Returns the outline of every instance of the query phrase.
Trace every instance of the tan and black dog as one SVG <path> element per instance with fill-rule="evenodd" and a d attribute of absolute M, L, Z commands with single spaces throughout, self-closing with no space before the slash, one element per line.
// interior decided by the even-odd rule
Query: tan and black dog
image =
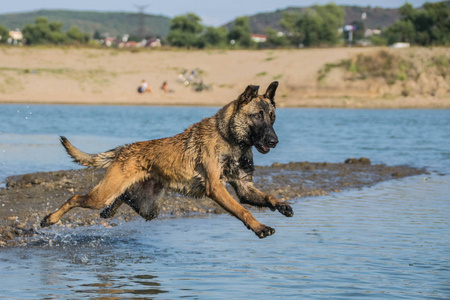
<path fill-rule="evenodd" d="M 226 181 L 234 188 L 241 203 L 277 210 L 284 215 L 289 217 L 293 216 L 292 208 L 286 203 L 279 201 L 274 197 L 258 190 L 253 184 L 253 174 L 254 170 L 252 145 L 261 153 L 266 154 L 278 144 L 278 138 L 273 128 L 276 107 L 274 97 L 279 82 L 272 82 L 263 95 L 258 95 L 258 86 L 249 85 L 238 98 L 222 108 L 213 116 L 192 125 L 183 132 L 172 137 L 135 143 L 118 147 L 112 150 L 97 154 L 87 154 L 74 147 L 65 137 L 61 137 L 62 144 L 75 161 L 85 166 L 107 168 L 104 178 L 86 195 L 74 195 L 56 211 L 46 216 L 41 222 L 41 226 L 48 226 L 57 222 L 66 212 L 75 207 L 102 209 L 101 216 L 105 218 L 113 216 L 119 206 L 123 203 L 130 205 L 135 211 L 147 220 L 155 218 L 158 214 L 158 198 L 166 188 L 189 196 L 198 197 L 208 196 L 227 211 L 239 219 L 260 238 L 272 235 L 275 230 L 259 222 L 229 194 L 225 187 Z"/>

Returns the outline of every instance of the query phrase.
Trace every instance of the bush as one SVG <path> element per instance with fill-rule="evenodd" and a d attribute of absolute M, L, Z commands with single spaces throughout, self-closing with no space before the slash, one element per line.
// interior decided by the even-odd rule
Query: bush
<path fill-rule="evenodd" d="M 7 41 L 9 37 L 9 33 L 8 28 L 5 27 L 0 25 L 0 43 L 7 43 Z"/>
<path fill-rule="evenodd" d="M 78 43 L 86 43 L 90 40 L 88 34 L 81 32 L 76 26 L 72 26 L 66 33 L 60 32 L 63 24 L 59 22 L 51 22 L 49 23 L 47 18 L 43 17 L 37 17 L 34 24 L 28 24 L 23 28 L 22 33 L 27 45 L 52 44 L 58 44 L 73 43 L 74 41 Z"/>
<path fill-rule="evenodd" d="M 381 78 L 385 80 L 387 84 L 392 85 L 398 80 L 402 81 L 406 81 L 409 77 L 413 76 L 415 71 L 413 63 L 391 53 L 385 50 L 381 50 L 372 54 L 359 54 L 355 57 L 351 59 L 345 59 L 335 64 L 326 64 L 318 73 L 318 81 L 322 81 L 331 70 L 338 67 L 342 68 L 349 73 L 349 79 L 354 80 L 362 80 L 372 78 Z"/>

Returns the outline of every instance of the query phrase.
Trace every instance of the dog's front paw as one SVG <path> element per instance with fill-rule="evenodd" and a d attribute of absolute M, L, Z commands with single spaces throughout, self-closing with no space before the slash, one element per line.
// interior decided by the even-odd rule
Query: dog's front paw
<path fill-rule="evenodd" d="M 268 226 L 262 225 L 258 230 L 254 231 L 256 235 L 260 238 L 264 238 L 268 236 L 273 235 L 275 233 L 275 229 L 272 228 Z"/>
<path fill-rule="evenodd" d="M 282 202 L 280 202 L 276 204 L 275 208 L 282 214 L 287 217 L 291 217 L 295 214 L 294 213 L 290 205 L 286 203 Z"/>
<path fill-rule="evenodd" d="M 41 227 L 47 227 L 54 224 L 55 223 L 57 222 L 53 222 L 49 219 L 51 218 L 51 214 L 50 214 L 43 218 L 43 219 L 40 224 Z"/>

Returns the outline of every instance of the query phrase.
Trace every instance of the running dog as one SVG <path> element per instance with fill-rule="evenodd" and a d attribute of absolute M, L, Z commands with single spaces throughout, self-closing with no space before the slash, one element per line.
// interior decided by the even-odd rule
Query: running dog
<path fill-rule="evenodd" d="M 275 81 L 270 84 L 263 95 L 258 94 L 259 86 L 249 85 L 239 97 L 222 108 L 214 115 L 190 126 L 183 132 L 172 137 L 129 144 L 98 154 L 88 154 L 74 147 L 65 137 L 61 137 L 61 143 L 75 162 L 88 167 L 107 168 L 104 178 L 86 195 L 75 195 L 66 201 L 59 209 L 45 217 L 40 224 L 43 228 L 59 221 L 62 216 L 74 207 L 97 209 L 103 209 L 100 215 L 104 218 L 112 217 L 120 205 L 126 203 L 145 219 L 150 220 L 158 216 L 158 198 L 167 188 L 188 196 L 199 197 L 208 196 L 228 212 L 240 220 L 261 239 L 276 233 L 274 229 L 257 221 L 250 212 L 238 203 L 228 192 L 225 187 L 226 181 L 233 187 L 241 203 L 278 210 L 282 214 L 288 217 L 293 217 L 293 210 L 288 204 L 258 190 L 253 184 L 254 167 L 252 149 L 253 145 L 261 154 L 266 154 L 278 144 L 278 138 L 273 128 L 276 106 L 274 96 L 279 83 Z"/>

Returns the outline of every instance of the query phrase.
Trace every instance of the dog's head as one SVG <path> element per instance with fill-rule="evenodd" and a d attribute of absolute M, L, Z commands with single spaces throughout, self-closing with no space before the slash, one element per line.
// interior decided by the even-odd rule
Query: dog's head
<path fill-rule="evenodd" d="M 268 87 L 266 91 L 263 95 L 258 95 L 259 86 L 249 85 L 241 95 L 237 99 L 235 114 L 231 120 L 230 127 L 235 137 L 239 144 L 247 146 L 254 146 L 260 153 L 265 154 L 269 152 L 271 148 L 275 148 L 278 142 L 278 138 L 273 128 L 275 120 L 275 112 L 276 106 L 274 98 L 276 90 L 278 86 L 278 82 L 274 80 Z"/>

